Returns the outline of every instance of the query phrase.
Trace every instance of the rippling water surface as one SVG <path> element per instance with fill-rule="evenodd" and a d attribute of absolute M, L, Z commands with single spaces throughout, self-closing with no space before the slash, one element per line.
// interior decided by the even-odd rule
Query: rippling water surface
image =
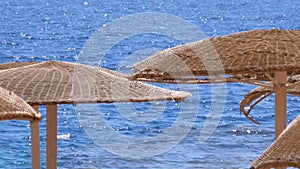
<path fill-rule="evenodd" d="M 226 85 L 226 97 L 224 111 L 216 129 L 206 142 L 199 143 L 199 136 L 206 123 L 211 105 L 211 91 L 213 87 L 209 85 L 193 86 L 159 85 L 173 89 L 185 89 L 199 96 L 199 101 L 194 97 L 187 99 L 187 103 L 162 102 L 154 103 L 124 103 L 112 104 L 80 105 L 82 111 L 92 111 L 90 115 L 101 116 L 114 131 L 127 137 L 140 139 L 156 137 L 172 127 L 181 113 L 191 119 L 193 114 L 197 115 L 193 121 L 176 132 L 188 134 L 185 138 L 168 151 L 157 155 L 143 158 L 130 158 L 117 155 L 100 147 L 88 136 L 78 118 L 80 112 L 71 105 L 59 105 L 58 120 L 58 168 L 249 168 L 251 162 L 263 152 L 272 142 L 274 135 L 274 96 L 270 97 L 258 105 L 252 112 L 254 117 L 263 124 L 259 126 L 252 123 L 239 114 L 239 102 L 254 86 L 236 83 Z M 0 2 L 1 9 L 0 48 L 1 63 L 12 61 L 37 61 L 56 60 L 73 62 L 80 61 L 80 52 L 87 41 L 95 32 L 104 28 L 113 21 L 121 17 L 142 12 L 149 12 L 166 13 L 179 17 L 192 24 L 204 33 L 207 37 L 217 36 L 255 29 L 300 29 L 300 1 L 289 0 L 284 2 L 267 0 L 258 1 L 254 0 L 208 0 L 198 1 L 194 0 L 178 1 L 155 0 L 150 2 L 138 1 L 100 1 L 94 0 L 58 1 L 32 0 L 28 1 L 23 0 L 17 1 L 7 0 Z M 0 168 L 31 168 L 30 130 L 29 123 L 22 121 L 2 121 L 0 125 Z M 128 69 L 131 65 L 124 65 L 124 61 L 134 54 L 137 56 L 145 54 L 145 49 L 163 49 L 182 43 L 174 38 L 151 33 L 131 36 L 117 43 L 96 65 L 115 70 Z M 288 96 L 288 116 L 289 122 L 296 117 L 300 109 L 298 97 Z M 41 151 L 42 167 L 45 168 L 45 118 L 41 123 Z M 165 145 L 161 142 L 144 142 L 146 147 Z M 105 130 L 103 126 L 95 126 L 91 120 L 89 128 L 95 128 L 95 132 Z M 41 105 L 40 112 L 45 116 L 45 107 Z M 125 113 L 132 111 L 129 107 L 134 108 L 135 115 Z M 139 156 L 142 152 L 136 152 L 135 156 Z M 134 62 L 141 58 L 134 57 Z M 177 25 L 178 29 L 182 29 L 181 25 Z M 119 34 L 111 34 L 112 37 Z M 184 111 L 180 110 L 184 106 Z"/>

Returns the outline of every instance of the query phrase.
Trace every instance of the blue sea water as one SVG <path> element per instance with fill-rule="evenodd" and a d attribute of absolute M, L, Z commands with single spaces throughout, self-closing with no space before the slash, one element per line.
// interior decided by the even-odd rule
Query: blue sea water
<path fill-rule="evenodd" d="M 255 29 L 300 29 L 300 1 L 290 0 L 285 1 L 273 0 L 197 0 L 189 0 L 183 1 L 175 0 L 133 1 L 81 0 L 71 1 L 21 0 L 5 0 L 0 2 L 1 13 L 0 18 L 0 62 L 21 61 L 39 61 L 56 60 L 74 62 L 78 62 L 82 59 L 80 53 L 89 39 L 99 30 L 103 29 L 119 18 L 144 12 L 164 13 L 180 18 L 193 25 L 208 37 L 217 36 Z M 168 151 L 153 156 L 142 158 L 134 158 L 124 157 L 110 152 L 97 145 L 95 140 L 91 139 L 78 119 L 78 110 L 71 105 L 59 105 L 58 120 L 58 168 L 220 168 L 249 168 L 251 161 L 255 160 L 272 142 L 274 137 L 274 97 L 272 96 L 260 103 L 253 111 L 253 116 L 263 124 L 255 125 L 239 114 L 239 102 L 247 92 L 251 91 L 255 86 L 237 83 L 233 84 L 226 84 L 226 94 L 225 107 L 217 127 L 213 134 L 203 143 L 199 143 L 199 137 L 207 119 L 211 104 L 211 85 L 198 85 L 192 92 L 199 93 L 199 101 L 188 100 L 189 109 L 184 112 L 188 116 L 188 111 L 195 112 L 197 116 L 186 137 Z M 135 107 L 138 113 L 145 114 L 145 119 L 153 119 L 153 121 L 140 122 L 126 119 L 117 108 L 125 104 L 97 104 L 96 113 L 100 110 L 103 117 L 110 126 L 118 133 L 136 138 L 155 137 L 172 126 L 178 116 L 179 108 L 182 104 L 169 101 L 156 103 L 126 103 L 126 105 Z M 0 126 L 0 168 L 31 168 L 30 127 L 27 121 L 1 121 Z M 143 53 L 148 48 L 162 49 L 177 45 L 181 42 L 173 38 L 156 34 L 146 33 L 141 35 L 133 35 L 115 44 L 99 62 L 94 64 L 110 69 L 119 70 L 124 65 L 123 61 L 135 54 Z M 288 123 L 300 113 L 299 97 L 288 96 Z M 41 106 L 40 110 L 44 117 L 41 123 L 41 152 L 42 168 L 45 168 L 45 153 L 46 129 L 45 106 Z M 156 105 L 165 107 L 161 114 L 147 114 L 148 110 L 154 109 Z M 176 90 L 179 86 L 173 85 L 159 85 Z M 106 42 L 112 41 L 119 33 L 115 32 Z M 183 25 L 175 25 L 178 30 L 183 29 Z M 195 88 L 186 84 L 185 89 Z M 160 142 L 155 142 L 154 145 L 165 145 Z M 120 28 L 128 26 L 125 22 Z M 90 105 L 86 105 L 87 111 Z M 141 58 L 136 58 L 135 62 Z"/>

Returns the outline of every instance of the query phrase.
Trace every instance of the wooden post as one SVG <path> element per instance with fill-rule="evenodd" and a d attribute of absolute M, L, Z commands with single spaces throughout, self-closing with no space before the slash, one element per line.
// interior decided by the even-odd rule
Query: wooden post
<path fill-rule="evenodd" d="M 278 83 L 279 87 L 275 86 L 275 140 L 280 135 L 282 131 L 286 128 L 287 118 L 286 111 L 287 113 L 287 94 L 285 84 L 286 86 L 287 78 L 287 72 L 285 71 L 277 71 L 279 72 L 275 72 L 275 80 Z M 278 169 L 285 169 L 285 167 L 281 168 L 275 168 Z"/>
<path fill-rule="evenodd" d="M 277 82 L 279 86 L 280 87 L 275 86 L 275 140 L 286 127 L 287 119 L 286 121 L 287 104 L 287 100 L 286 89 L 285 85 L 287 81 L 287 72 L 285 71 L 277 71 L 279 72 L 275 72 L 275 79 Z"/>
<path fill-rule="evenodd" d="M 56 169 L 57 167 L 57 105 L 55 104 L 48 104 L 46 108 L 47 119 L 46 124 L 47 124 L 46 143 L 46 168 L 49 169 Z"/>
<path fill-rule="evenodd" d="M 41 166 L 40 159 L 40 128 L 39 124 L 40 125 L 39 121 L 33 121 L 35 122 L 30 122 L 31 130 L 31 137 L 32 155 L 32 169 L 40 169 L 40 164 Z M 32 106 L 35 111 L 38 112 L 38 105 L 34 105 Z"/>

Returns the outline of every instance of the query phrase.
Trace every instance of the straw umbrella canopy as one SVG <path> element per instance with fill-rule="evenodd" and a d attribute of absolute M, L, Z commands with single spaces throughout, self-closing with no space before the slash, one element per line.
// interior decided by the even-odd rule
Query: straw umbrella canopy
<path fill-rule="evenodd" d="M 31 121 L 29 122 L 40 121 L 42 118 L 41 114 L 37 112 L 21 98 L 11 91 L 9 91 L 3 88 L 0 88 L 0 120 L 28 120 Z"/>
<path fill-rule="evenodd" d="M 190 93 L 181 91 L 174 91 L 153 86 L 140 82 L 127 80 L 126 75 L 110 70 L 80 64 L 55 61 L 47 61 L 49 62 L 44 62 L 27 65 L 13 68 L 0 71 L 0 86 L 9 90 L 14 91 L 17 95 L 22 97 L 26 102 L 32 105 L 47 105 L 47 159 L 46 163 L 48 168 L 56 168 L 57 162 L 57 134 L 57 104 L 95 103 L 128 102 L 142 102 L 147 101 L 170 100 L 181 101 L 190 96 Z"/>
<path fill-rule="evenodd" d="M 224 79 L 228 82 L 243 82 L 262 86 L 266 86 L 274 89 L 276 94 L 275 105 L 275 109 L 276 113 L 275 118 L 275 137 L 277 137 L 286 126 L 286 90 L 287 76 L 292 76 L 299 73 L 300 69 L 300 30 L 255 30 L 253 31 L 243 32 L 230 35 L 206 39 L 195 42 L 185 44 L 161 51 L 134 65 L 134 69 L 135 73 L 132 78 L 136 80 L 153 81 L 171 83 L 202 83 L 221 82 L 212 78 L 202 79 L 194 76 L 208 76 L 211 74 L 220 76 L 223 69 L 226 75 Z M 182 70 L 181 65 L 188 66 L 190 70 L 184 69 Z M 179 60 L 184 64 L 174 64 Z M 219 67 L 218 61 L 222 63 L 223 67 Z M 210 57 L 217 53 L 219 57 Z M 265 80 L 272 83 L 266 84 Z M 191 78 L 190 71 L 194 75 Z"/>
<path fill-rule="evenodd" d="M 252 163 L 252 165 L 251 169 L 267 169 L 275 167 L 295 167 L 300 168 L 300 133 L 299 135 L 300 127 L 300 116 L 297 117 L 297 118 L 292 121 L 289 125 L 280 135 L 263 154 Z"/>
<path fill-rule="evenodd" d="M 1 63 L 0 66 L 0 70 L 4 70 L 18 67 L 30 65 L 35 64 L 40 62 L 7 62 L 5 63 Z"/>
<path fill-rule="evenodd" d="M 32 158 L 32 168 L 37 168 L 40 164 L 40 147 L 39 128 L 39 122 L 42 118 L 42 115 L 34 110 L 31 106 L 27 104 L 24 100 L 19 97 L 14 93 L 3 88 L 0 88 L 0 120 L 28 120 L 30 121 L 31 131 L 31 136 Z"/>
<path fill-rule="evenodd" d="M 147 84 L 135 81 L 130 81 L 126 78 L 127 76 L 120 73 L 102 68 L 73 63 L 54 61 L 50 61 L 27 65 L 0 71 L 0 86 L 15 92 L 16 94 L 20 96 L 28 103 L 32 105 L 59 104 L 65 104 L 88 103 L 95 102 L 100 103 L 123 102 L 140 102 L 147 101 L 170 100 L 174 100 L 179 101 L 190 96 L 189 92 L 174 91 L 152 86 Z M 126 91 L 130 89 L 130 93 L 122 94 L 122 91 Z M 114 91 L 112 91 L 112 84 L 117 86 Z M 129 84 L 130 88 L 126 89 Z M 88 83 L 93 82 L 93 85 Z"/>
<path fill-rule="evenodd" d="M 172 64 L 176 61 L 175 57 L 179 58 L 186 65 L 187 65 L 194 76 L 209 76 L 207 68 L 207 63 L 212 66 L 220 60 L 223 66 L 225 74 L 229 74 L 236 78 L 266 80 L 271 80 L 269 75 L 273 75 L 274 72 L 283 70 L 287 71 L 288 75 L 295 75 L 299 70 L 300 56 L 299 58 L 300 46 L 300 30 L 255 30 L 253 31 L 243 32 L 215 38 L 210 38 L 181 45 L 161 51 L 134 65 L 134 71 L 136 72 L 134 78 L 146 78 L 169 82 L 175 78 L 187 78 L 186 75 L 190 73 L 182 71 L 179 66 L 181 66 Z M 219 73 L 220 68 L 214 67 L 215 69 L 209 70 Z M 211 56 L 217 51 L 218 58 Z M 230 80 L 231 76 L 227 79 Z"/>

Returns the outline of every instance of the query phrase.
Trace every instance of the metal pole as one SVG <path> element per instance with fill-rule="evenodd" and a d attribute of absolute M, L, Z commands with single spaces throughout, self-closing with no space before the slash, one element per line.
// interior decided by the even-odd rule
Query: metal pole
<path fill-rule="evenodd" d="M 39 121 L 32 121 L 34 122 L 30 122 L 31 130 L 31 137 L 32 155 L 32 169 L 40 169 L 41 165 L 40 160 L 40 130 Z M 38 112 L 38 105 L 34 105 L 32 106 L 35 111 Z"/>
<path fill-rule="evenodd" d="M 46 108 L 47 119 L 46 124 L 47 124 L 46 143 L 46 168 L 49 169 L 56 169 L 57 167 L 57 105 L 55 104 L 48 104 Z"/>

